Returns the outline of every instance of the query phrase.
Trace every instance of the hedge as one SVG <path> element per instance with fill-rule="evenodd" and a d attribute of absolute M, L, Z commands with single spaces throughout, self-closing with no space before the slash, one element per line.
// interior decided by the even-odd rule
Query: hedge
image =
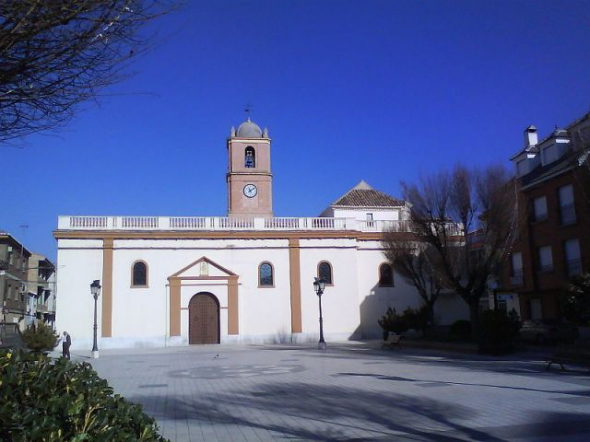
<path fill-rule="evenodd" d="M 167 441 L 158 434 L 158 428 L 154 419 L 144 414 L 140 405 L 132 404 L 119 395 L 114 394 L 106 380 L 100 378 L 88 363 L 73 363 L 63 358 L 54 360 L 42 354 L 20 352 L 0 351 L 0 440 L 20 442 L 31 441 L 73 441 Z"/>

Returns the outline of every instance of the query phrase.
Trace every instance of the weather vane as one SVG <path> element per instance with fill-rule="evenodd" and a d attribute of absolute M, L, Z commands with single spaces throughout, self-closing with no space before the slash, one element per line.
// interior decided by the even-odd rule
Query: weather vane
<path fill-rule="evenodd" d="M 246 114 L 247 118 L 250 118 L 250 115 L 252 111 L 252 108 L 253 106 L 249 104 L 245 104 L 244 106 L 244 110 Z"/>

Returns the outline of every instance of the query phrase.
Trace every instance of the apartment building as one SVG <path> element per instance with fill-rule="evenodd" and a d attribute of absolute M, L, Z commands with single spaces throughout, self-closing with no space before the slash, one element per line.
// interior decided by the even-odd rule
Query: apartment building
<path fill-rule="evenodd" d="M 55 319 L 55 265 L 48 259 L 44 256 L 36 253 L 32 253 L 29 262 L 27 281 L 28 304 L 27 308 L 26 321 L 27 325 L 34 323 L 46 323 L 52 325 Z"/>
<path fill-rule="evenodd" d="M 7 232 L 0 231 L 0 322 L 18 323 L 20 328 L 23 330 L 26 324 L 25 319 L 27 311 L 27 296 L 26 289 L 28 261 L 32 254 L 23 245 Z"/>
<path fill-rule="evenodd" d="M 505 271 L 503 286 L 518 293 L 522 319 L 561 319 L 560 297 L 565 287 L 572 277 L 590 271 L 590 167 L 589 159 L 590 143 L 590 112 L 562 129 L 556 128 L 550 135 L 539 141 L 536 126 L 526 128 L 524 148 L 510 159 L 515 165 L 519 188 L 519 218 L 518 235 Z"/>

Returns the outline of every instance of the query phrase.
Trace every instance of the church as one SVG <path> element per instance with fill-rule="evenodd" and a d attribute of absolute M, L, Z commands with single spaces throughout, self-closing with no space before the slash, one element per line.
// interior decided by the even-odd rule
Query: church
<path fill-rule="evenodd" d="M 322 297 L 324 335 L 327 342 L 380 337 L 382 333 L 377 321 L 390 306 L 402 312 L 407 307 L 418 308 L 422 302 L 415 288 L 401 277 L 382 255 L 381 242 L 383 232 L 392 230 L 402 238 L 409 236 L 409 204 L 375 189 L 363 181 L 332 203 L 317 217 L 274 217 L 271 160 L 271 140 L 267 129 L 263 130 L 249 118 L 236 129 L 232 128 L 227 140 L 228 160 L 227 184 L 228 210 L 226 217 L 194 216 L 59 216 L 58 227 L 54 232 L 58 247 L 56 326 L 58 331 L 67 330 L 73 337 L 73 349 L 92 347 L 95 300 L 90 292 L 90 283 L 100 280 L 101 290 L 96 300 L 97 328 L 100 348 L 156 347 L 200 344 L 317 342 L 320 332 L 318 301 L 313 285 L 314 277 L 323 278 L 327 284 Z M 439 323 L 450 323 L 467 308 L 455 298 L 439 300 L 438 317 Z"/>

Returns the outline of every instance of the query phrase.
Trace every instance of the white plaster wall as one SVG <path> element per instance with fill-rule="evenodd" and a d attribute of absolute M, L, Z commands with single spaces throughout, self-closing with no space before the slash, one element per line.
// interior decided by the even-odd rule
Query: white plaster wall
<path fill-rule="evenodd" d="M 391 210 L 369 209 L 360 209 L 356 210 L 350 209 L 339 209 L 337 208 L 333 210 L 333 216 L 336 218 L 352 218 L 363 221 L 367 220 L 367 213 L 373 213 L 373 221 L 384 221 L 399 220 L 399 209 Z"/>
<path fill-rule="evenodd" d="M 352 337 L 378 337 L 382 334 L 376 320 L 391 306 L 402 312 L 407 307 L 419 307 L 421 301 L 414 287 L 395 272 L 394 288 L 378 287 L 379 265 L 385 261 L 378 241 L 360 241 L 345 238 L 300 240 L 302 317 L 303 334 L 291 337 L 290 273 L 288 239 L 186 240 L 115 240 L 113 256 L 113 338 L 99 340 L 99 348 L 158 345 L 184 345 L 188 343 L 188 305 L 192 296 L 200 292 L 211 292 L 220 302 L 220 329 L 222 342 L 283 342 L 287 340 L 316 340 L 319 334 L 318 298 L 313 289 L 313 282 L 319 261 L 327 260 L 332 264 L 334 285 L 327 287 L 323 299 L 325 339 L 348 339 Z M 68 330 L 74 338 L 74 348 L 91 347 L 93 302 L 88 285 L 95 279 L 102 279 L 102 241 L 60 240 L 58 255 L 58 283 L 57 330 Z M 239 336 L 228 336 L 227 280 L 184 280 L 181 287 L 181 337 L 169 338 L 169 295 L 168 278 L 204 256 L 238 276 Z M 462 300 L 448 297 L 440 301 L 437 317 L 440 324 L 452 323 L 457 318 L 468 317 L 468 310 Z M 149 268 L 147 288 L 131 288 L 131 267 L 136 260 L 144 260 Z M 271 288 L 258 288 L 258 267 L 263 260 L 273 263 L 275 286 Z M 210 276 L 224 273 L 210 265 Z M 187 275 L 199 274 L 196 267 L 186 271 Z M 101 310 L 99 301 L 99 327 Z"/>
<path fill-rule="evenodd" d="M 239 335 L 278 335 L 286 330 L 290 331 L 290 289 L 288 240 L 244 240 L 236 245 L 234 249 L 223 251 L 213 251 L 206 256 L 239 275 L 238 283 Z M 258 273 L 259 265 L 263 262 L 270 262 L 274 270 L 274 287 L 258 287 Z"/>
<path fill-rule="evenodd" d="M 451 325 L 458 320 L 469 320 L 470 316 L 469 312 L 469 308 L 466 302 L 458 295 L 454 293 L 441 293 L 438 298 L 434 306 L 434 320 L 436 325 L 441 326 L 447 326 Z"/>
<path fill-rule="evenodd" d="M 288 240 L 181 240 L 177 241 L 141 240 L 115 241 L 113 283 L 113 337 L 133 336 L 138 338 L 163 337 L 168 333 L 169 299 L 168 277 L 178 272 L 204 256 L 221 266 L 238 275 L 238 302 L 240 335 L 279 335 L 290 331 L 290 293 L 288 247 Z M 192 296 L 202 291 L 210 292 L 217 297 L 220 303 L 220 330 L 222 338 L 227 336 L 228 325 L 227 308 L 227 283 L 223 281 L 183 281 L 181 288 L 181 330 L 183 339 L 188 339 L 188 305 Z M 131 267 L 136 260 L 144 260 L 149 267 L 149 288 L 131 288 Z M 274 266 L 275 287 L 271 288 L 258 288 L 258 266 L 265 260 Z M 210 276 L 221 273 L 210 265 Z M 190 269 L 187 274 L 192 274 L 196 270 Z"/>
<path fill-rule="evenodd" d="M 310 334 L 319 336 L 319 315 L 318 298 L 314 291 L 313 284 L 314 278 L 317 274 L 317 267 L 320 261 L 327 261 L 332 264 L 334 286 L 327 286 L 322 299 L 324 323 L 324 331 L 327 339 L 349 339 L 357 332 L 360 322 L 357 291 L 358 282 L 356 269 L 357 263 L 356 241 L 345 239 L 326 239 L 324 240 L 301 240 L 301 287 L 302 309 L 302 326 L 304 334 Z"/>
<path fill-rule="evenodd" d="M 389 307 L 395 308 L 399 314 L 409 307 L 418 308 L 422 305 L 422 301 L 415 287 L 394 270 L 394 287 L 379 287 L 379 269 L 380 265 L 387 262 L 382 252 L 379 241 L 364 241 L 359 243 L 358 260 L 358 302 L 361 320 L 361 333 L 363 338 L 382 338 L 382 330 L 376 321 L 384 315 Z"/>
<path fill-rule="evenodd" d="M 161 252 L 154 249 L 119 250 L 119 242 L 115 240 L 113 255 L 113 301 L 112 334 L 113 338 L 130 337 L 141 339 L 157 337 L 164 338 L 167 334 L 168 295 L 167 278 L 171 269 L 170 256 L 171 252 Z M 148 264 L 148 288 L 131 288 L 132 264 L 139 259 Z"/>
<path fill-rule="evenodd" d="M 90 284 L 97 279 L 102 279 L 102 250 L 94 248 L 99 244 L 102 248 L 102 241 L 82 241 L 58 240 L 58 269 L 56 279 L 57 283 L 56 312 L 56 330 L 60 333 L 67 330 L 72 337 L 72 348 L 86 348 L 90 349 L 93 336 L 93 330 L 94 300 L 90 291 Z M 101 297 L 98 301 L 98 313 L 99 337 L 101 322 Z M 62 247 L 77 247 L 73 249 L 66 249 Z"/>

